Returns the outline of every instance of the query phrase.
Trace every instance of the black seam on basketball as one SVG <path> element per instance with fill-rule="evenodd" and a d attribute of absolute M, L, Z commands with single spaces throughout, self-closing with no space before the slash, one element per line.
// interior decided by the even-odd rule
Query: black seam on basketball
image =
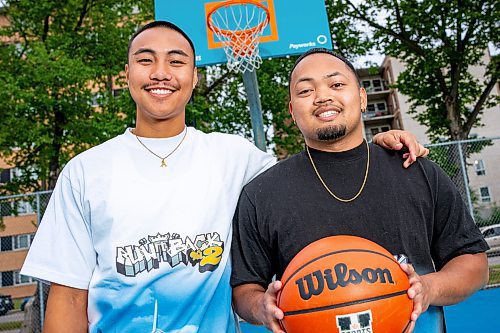
<path fill-rule="evenodd" d="M 405 333 L 411 322 L 411 319 L 410 319 L 405 327 L 402 332 L 403 333 Z"/>
<path fill-rule="evenodd" d="M 333 305 L 318 307 L 309 309 L 297 310 L 284 312 L 284 316 L 290 316 L 308 313 L 313 312 L 329 310 L 335 309 L 348 306 L 360 304 L 367 303 L 384 299 L 404 295 L 408 292 L 405 290 L 398 292 L 364 299 L 360 300 L 347 302 Z"/>
<path fill-rule="evenodd" d="M 284 282 L 281 290 L 283 290 L 289 281 L 294 277 L 297 272 L 311 263 L 321 259 L 328 256 L 347 252 L 365 252 L 379 255 L 389 259 L 392 261 L 397 263 L 397 262 L 394 258 L 378 252 L 370 250 L 358 249 L 347 249 L 349 250 L 344 250 L 336 251 L 324 254 L 316 258 L 315 258 L 304 264 L 294 271 L 286 281 Z"/>

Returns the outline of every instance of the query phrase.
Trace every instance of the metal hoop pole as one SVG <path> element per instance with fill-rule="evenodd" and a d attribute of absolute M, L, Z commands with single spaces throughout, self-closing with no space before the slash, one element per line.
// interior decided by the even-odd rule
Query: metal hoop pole
<path fill-rule="evenodd" d="M 261 104 L 257 78 L 255 69 L 252 71 L 243 71 L 243 80 L 248 101 L 250 109 L 251 120 L 254 140 L 255 145 L 261 150 L 265 152 L 266 150 L 266 137 L 265 137 Z"/>

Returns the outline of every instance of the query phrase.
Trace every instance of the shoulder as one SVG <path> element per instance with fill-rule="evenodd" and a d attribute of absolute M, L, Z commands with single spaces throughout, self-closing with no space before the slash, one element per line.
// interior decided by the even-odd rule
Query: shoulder
<path fill-rule="evenodd" d="M 224 148 L 247 149 L 252 148 L 253 144 L 245 138 L 239 135 L 231 134 L 216 132 L 206 133 L 199 130 L 193 129 L 192 131 L 196 138 L 205 142 L 209 144 L 212 144 L 219 148 Z"/>
<path fill-rule="evenodd" d="M 105 164 L 107 159 L 111 157 L 113 152 L 117 152 L 118 149 L 123 146 L 123 142 L 121 142 L 123 139 L 121 134 L 89 149 L 78 154 L 71 159 L 64 167 L 61 173 L 61 175 L 68 177 L 77 173 L 82 173 L 86 168 L 90 168 L 94 166 L 98 168 L 99 163 Z"/>
<path fill-rule="evenodd" d="M 292 156 L 284 160 L 280 161 L 259 175 L 248 184 L 244 189 L 249 193 L 262 190 L 262 188 L 271 188 L 275 189 L 279 186 L 287 186 L 287 183 L 298 179 L 297 177 L 302 173 L 300 167 L 304 165 L 303 160 L 303 152 Z"/>

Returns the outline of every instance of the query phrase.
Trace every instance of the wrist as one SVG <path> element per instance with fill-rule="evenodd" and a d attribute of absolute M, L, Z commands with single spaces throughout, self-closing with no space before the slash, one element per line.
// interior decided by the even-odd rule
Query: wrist
<path fill-rule="evenodd" d="M 264 325 L 265 321 L 265 317 L 264 310 L 265 306 L 264 303 L 264 299 L 265 293 L 263 292 L 258 292 L 255 296 L 251 311 L 252 316 L 256 325 Z"/>
<path fill-rule="evenodd" d="M 440 293 L 439 282 L 438 284 L 439 273 L 437 272 L 421 275 L 422 286 L 427 300 L 428 305 L 437 305 Z"/>

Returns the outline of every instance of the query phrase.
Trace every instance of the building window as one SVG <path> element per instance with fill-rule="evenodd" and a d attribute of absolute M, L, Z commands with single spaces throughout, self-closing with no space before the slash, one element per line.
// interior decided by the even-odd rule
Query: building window
<path fill-rule="evenodd" d="M 379 79 L 376 79 L 372 80 L 373 91 L 382 91 L 383 89 L 382 85 L 382 81 Z"/>
<path fill-rule="evenodd" d="M 33 283 L 34 281 L 32 277 L 20 274 L 20 271 L 14 271 L 14 284 L 16 285 Z"/>
<path fill-rule="evenodd" d="M 25 249 L 29 248 L 33 239 L 34 235 L 30 234 L 22 234 L 24 235 L 20 235 L 14 236 L 14 249 Z"/>
<path fill-rule="evenodd" d="M 376 104 L 377 108 L 378 111 L 382 111 L 385 112 L 387 110 L 385 102 L 381 102 L 383 103 L 378 103 Z"/>
<path fill-rule="evenodd" d="M 486 174 L 485 169 L 485 165 L 483 160 L 479 159 L 474 161 L 474 167 L 475 171 L 478 176 L 480 175 L 484 175 Z"/>
<path fill-rule="evenodd" d="M 1 285 L 0 285 L 1 287 L 5 287 L 14 285 L 14 281 L 13 272 L 11 271 L 1 272 L 1 279 L 0 281 Z"/>
<path fill-rule="evenodd" d="M 382 91 L 386 88 L 384 88 L 383 80 L 379 78 L 378 79 L 364 80 L 362 82 L 363 87 L 364 87 L 367 92 L 375 92 Z"/>
<path fill-rule="evenodd" d="M 0 242 L 1 243 L 0 250 L 1 252 L 8 251 L 12 251 L 13 247 L 12 237 L 10 236 L 6 236 L 8 237 L 1 237 Z"/>
<path fill-rule="evenodd" d="M 363 118 L 369 118 L 387 115 L 388 113 L 387 106 L 385 102 L 386 101 L 377 101 L 379 102 L 371 103 L 367 104 L 366 113 Z"/>
<path fill-rule="evenodd" d="M 480 187 L 480 198 L 481 202 L 482 202 L 486 203 L 491 202 L 491 197 L 489 189 L 489 187 Z"/>
<path fill-rule="evenodd" d="M 28 201 L 20 200 L 16 202 L 15 201 L 15 206 L 17 213 L 17 214 L 21 215 L 26 214 L 30 214 L 34 213 L 34 210 L 32 206 Z"/>
<path fill-rule="evenodd" d="M 4 184 L 9 182 L 11 178 L 11 173 L 10 169 L 3 169 L 0 174 L 0 183 L 2 183 Z"/>
<path fill-rule="evenodd" d="M 388 131 L 391 129 L 390 126 L 386 125 L 388 126 L 383 126 L 367 128 L 365 133 L 367 141 L 371 142 L 374 136 L 379 133 Z"/>

